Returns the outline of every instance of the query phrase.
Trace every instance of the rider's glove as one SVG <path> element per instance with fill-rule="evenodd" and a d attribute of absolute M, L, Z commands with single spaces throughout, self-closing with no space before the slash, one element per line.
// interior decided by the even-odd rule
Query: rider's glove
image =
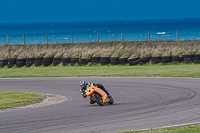
<path fill-rule="evenodd" d="M 85 92 L 85 90 L 81 89 L 80 90 L 80 91 L 83 97 L 86 98 L 87 96 Z"/>

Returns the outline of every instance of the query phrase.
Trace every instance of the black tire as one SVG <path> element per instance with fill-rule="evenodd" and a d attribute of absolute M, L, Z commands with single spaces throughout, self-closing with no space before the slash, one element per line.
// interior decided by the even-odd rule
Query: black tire
<path fill-rule="evenodd" d="M 162 63 L 171 63 L 172 61 L 172 56 L 162 56 Z"/>
<path fill-rule="evenodd" d="M 70 63 L 71 66 L 73 66 L 78 62 L 79 64 L 79 58 L 71 58 Z"/>
<path fill-rule="evenodd" d="M 26 59 L 17 59 L 16 62 L 16 66 L 18 67 L 22 67 L 26 65 Z"/>
<path fill-rule="evenodd" d="M 183 55 L 183 58 L 194 58 L 195 55 Z"/>
<path fill-rule="evenodd" d="M 44 56 L 43 61 L 53 61 L 53 57 L 45 57 Z"/>
<path fill-rule="evenodd" d="M 151 64 L 157 64 L 162 62 L 162 57 L 152 57 L 151 60 Z"/>
<path fill-rule="evenodd" d="M 42 64 L 46 67 L 51 65 L 53 63 L 49 62 L 47 62 Z"/>
<path fill-rule="evenodd" d="M 33 62 L 35 63 L 43 63 L 43 60 L 37 60 L 35 61 Z"/>
<path fill-rule="evenodd" d="M 8 59 L 8 62 L 16 62 L 17 59 L 15 58 L 11 58 L 13 59 Z"/>
<path fill-rule="evenodd" d="M 143 62 L 149 62 L 151 59 L 151 57 L 139 57 L 140 61 Z"/>
<path fill-rule="evenodd" d="M 46 66 L 50 66 L 53 62 L 53 57 L 44 57 L 43 60 L 43 64 L 46 68 Z"/>
<path fill-rule="evenodd" d="M 26 61 L 34 61 L 34 58 L 26 58 Z"/>
<path fill-rule="evenodd" d="M 133 66 L 139 64 L 139 60 L 134 61 L 128 63 L 130 64 L 128 65 Z"/>
<path fill-rule="evenodd" d="M 194 54 L 194 60 L 200 60 L 200 54 L 196 54 L 195 56 Z"/>
<path fill-rule="evenodd" d="M 183 63 L 184 63 L 188 64 L 193 63 L 194 59 L 194 55 L 184 55 L 183 58 Z"/>
<path fill-rule="evenodd" d="M 7 59 L 3 59 L 5 60 L 0 60 L 0 67 L 5 67 L 7 64 Z"/>
<path fill-rule="evenodd" d="M 87 65 L 90 61 L 91 63 L 91 59 L 80 59 L 79 64 L 80 66 Z"/>
<path fill-rule="evenodd" d="M 8 68 L 12 68 L 16 63 L 16 60 L 18 59 L 8 59 Z"/>
<path fill-rule="evenodd" d="M 91 58 L 92 64 L 94 64 L 95 65 L 100 63 L 101 57 L 93 57 Z"/>
<path fill-rule="evenodd" d="M 153 60 L 152 59 L 151 64 L 158 64 L 162 62 L 161 60 Z"/>
<path fill-rule="evenodd" d="M 43 63 L 34 63 L 36 67 L 38 66 L 42 66 Z"/>
<path fill-rule="evenodd" d="M 17 63 L 16 66 L 16 67 L 20 68 L 18 67 L 21 67 L 25 66 L 25 63 Z"/>
<path fill-rule="evenodd" d="M 129 63 L 132 62 L 136 61 L 140 58 L 138 57 L 134 58 L 129 58 L 128 61 Z"/>
<path fill-rule="evenodd" d="M 147 62 L 141 62 L 138 64 L 143 65 L 149 63 L 149 61 Z"/>
<path fill-rule="evenodd" d="M 35 59 L 34 57 L 34 62 L 35 66 L 41 66 L 43 63 L 43 57 L 36 57 Z"/>
<path fill-rule="evenodd" d="M 34 63 L 34 58 L 26 58 L 26 67 L 31 67 Z"/>
<path fill-rule="evenodd" d="M 120 64 L 119 57 L 111 57 L 110 59 L 111 65 L 119 65 Z"/>
<path fill-rule="evenodd" d="M 16 67 L 21 67 L 25 66 L 25 63 L 16 63 Z"/>
<path fill-rule="evenodd" d="M 41 60 L 43 61 L 43 57 L 38 57 L 34 58 L 34 61 Z"/>
<path fill-rule="evenodd" d="M 26 67 L 30 67 L 35 63 L 26 63 Z"/>
<path fill-rule="evenodd" d="M 8 65 L 8 68 L 11 68 L 15 65 Z"/>
<path fill-rule="evenodd" d="M 114 99 L 111 97 L 110 96 L 110 100 L 108 104 L 110 104 L 110 105 L 114 103 Z"/>
<path fill-rule="evenodd" d="M 175 62 L 177 61 L 182 62 L 183 62 L 183 58 L 178 56 L 172 56 L 172 62 L 176 61 Z"/>
<path fill-rule="evenodd" d="M 46 63 L 43 63 L 43 66 L 46 67 L 50 66 L 52 63 L 48 63 L 50 62 Z"/>
<path fill-rule="evenodd" d="M 110 63 L 110 57 L 101 57 L 100 63 L 102 64 L 100 65 L 106 65 Z"/>
<path fill-rule="evenodd" d="M 139 58 L 140 60 L 140 65 L 143 65 L 149 63 L 151 59 L 151 57 L 141 57 Z"/>
<path fill-rule="evenodd" d="M 183 57 L 176 56 L 172 56 L 172 63 L 174 64 L 183 62 Z"/>
<path fill-rule="evenodd" d="M 56 66 L 61 63 L 62 59 L 63 58 L 53 58 L 53 66 Z"/>
<path fill-rule="evenodd" d="M 162 57 L 152 57 L 151 60 L 162 60 Z"/>
<path fill-rule="evenodd" d="M 193 59 L 189 58 L 184 58 L 183 60 L 183 64 L 184 63 L 188 64 L 193 63 L 194 59 L 192 58 Z"/>
<path fill-rule="evenodd" d="M 70 62 L 71 58 L 67 57 L 69 58 L 62 58 L 62 65 L 65 66 L 68 64 L 70 64 Z"/>
<path fill-rule="evenodd" d="M 119 61 L 121 65 L 126 65 L 128 62 L 128 58 L 119 58 Z"/>
<path fill-rule="evenodd" d="M 200 60 L 194 60 L 194 64 L 200 64 Z"/>
<path fill-rule="evenodd" d="M 115 61 L 111 62 L 111 65 L 119 65 L 121 63 L 118 61 Z"/>
<path fill-rule="evenodd" d="M 104 106 L 103 99 L 102 99 L 100 94 L 96 93 L 94 93 L 96 94 L 92 97 L 97 104 L 101 106 Z"/>
<path fill-rule="evenodd" d="M 180 63 L 182 63 L 182 61 L 172 61 L 173 64 Z"/>

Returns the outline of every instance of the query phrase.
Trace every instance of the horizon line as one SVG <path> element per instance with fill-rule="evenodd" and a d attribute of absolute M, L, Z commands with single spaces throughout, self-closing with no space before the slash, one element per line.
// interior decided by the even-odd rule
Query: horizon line
<path fill-rule="evenodd" d="M 200 17 L 189 17 L 185 18 L 144 18 L 128 19 L 104 19 L 94 20 L 96 19 L 92 20 L 93 19 L 89 20 L 67 20 L 51 21 L 46 20 L 48 21 L 17 21 L 15 22 L 11 21 L 13 22 L 9 21 L 5 22 L 0 22 L 0 24 L 11 23 L 44 23 L 59 22 L 91 22 L 102 21 L 100 22 L 105 21 L 124 21 L 139 20 L 167 20 L 165 19 L 169 20 L 182 19 L 200 19 Z"/>

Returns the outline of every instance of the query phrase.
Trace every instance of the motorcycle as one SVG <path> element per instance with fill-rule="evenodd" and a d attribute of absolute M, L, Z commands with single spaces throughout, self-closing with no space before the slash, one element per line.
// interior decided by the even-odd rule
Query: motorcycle
<path fill-rule="evenodd" d="M 107 103 L 109 104 L 113 104 L 114 103 L 114 99 L 112 97 L 108 98 L 107 94 L 101 89 L 95 86 L 94 87 L 92 83 L 90 86 L 89 84 L 86 91 L 86 95 L 92 100 L 95 101 L 98 105 L 103 106 Z"/>

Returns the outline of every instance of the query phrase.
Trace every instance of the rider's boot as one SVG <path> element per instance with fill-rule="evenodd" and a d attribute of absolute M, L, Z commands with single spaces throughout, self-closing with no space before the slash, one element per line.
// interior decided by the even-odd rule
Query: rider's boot
<path fill-rule="evenodd" d="M 110 93 L 108 96 L 108 99 L 112 98 L 111 97 Z"/>
<path fill-rule="evenodd" d="M 105 88 L 102 84 L 99 84 L 99 86 L 107 95 L 110 100 L 111 96 L 110 94 Z"/>

